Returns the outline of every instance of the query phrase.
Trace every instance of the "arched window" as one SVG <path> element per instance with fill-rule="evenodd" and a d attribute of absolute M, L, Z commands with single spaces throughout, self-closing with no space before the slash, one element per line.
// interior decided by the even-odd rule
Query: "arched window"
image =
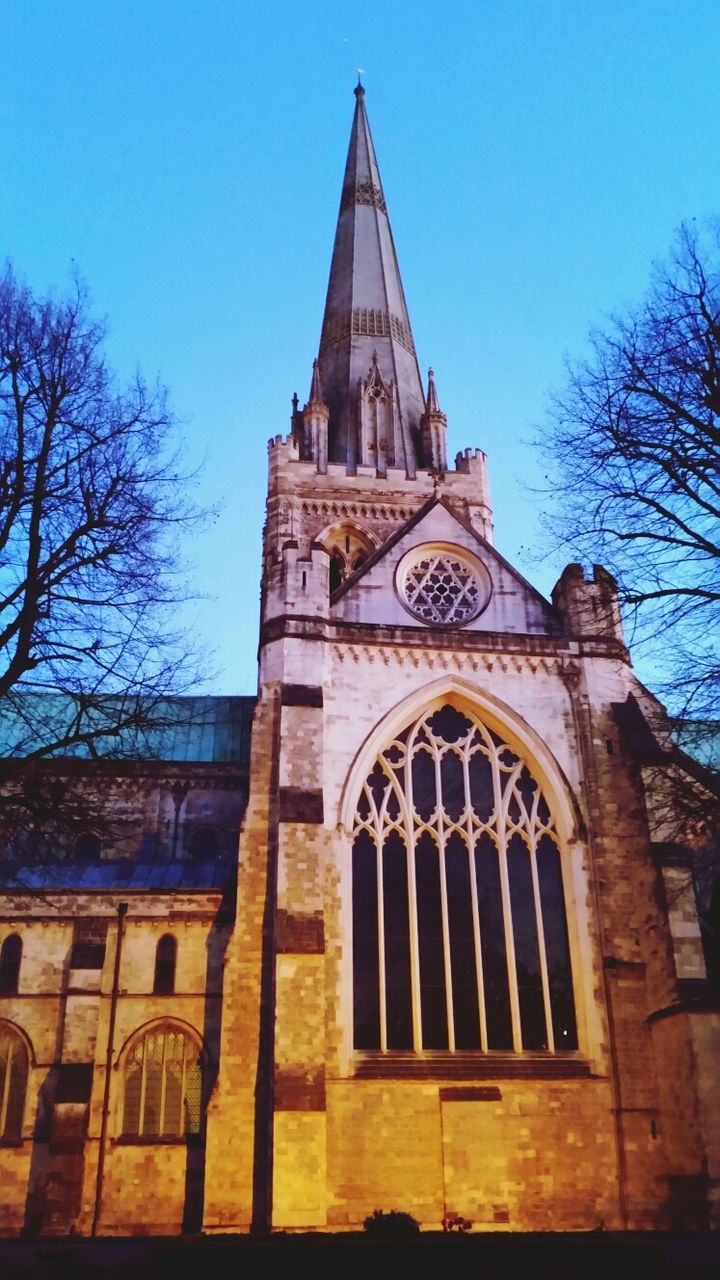
<path fill-rule="evenodd" d="M 172 1024 L 164 1024 L 150 1030 L 134 1043 L 126 1060 L 124 1078 L 123 1136 L 142 1138 L 178 1137 L 199 1132 L 200 1122 L 202 1072 L 199 1045 L 186 1029 Z"/>
<path fill-rule="evenodd" d="M 222 851 L 222 840 L 221 833 L 215 828 L 211 826 L 202 826 L 195 829 L 190 836 L 188 847 L 191 857 L 201 860 L 209 860 L 218 856 Z"/>
<path fill-rule="evenodd" d="M 28 1052 L 24 1041 L 19 1033 L 9 1024 L 0 1024 L 0 1141 L 12 1142 L 21 1140 L 29 1064 Z"/>
<path fill-rule="evenodd" d="M 164 936 L 159 940 L 156 951 L 154 981 L 153 990 L 154 994 L 173 994 L 175 987 L 175 977 L 177 946 L 176 939 L 169 934 Z"/>
<path fill-rule="evenodd" d="M 478 719 L 448 704 L 429 710 L 379 753 L 362 789 L 356 811 L 352 863 L 354 993 L 354 1042 L 357 1050 L 473 1051 L 574 1050 L 578 1046 L 560 854 L 550 808 L 526 762 Z"/>
<path fill-rule="evenodd" d="M 22 940 L 18 934 L 10 934 L 3 941 L 0 951 L 0 994 L 5 996 L 17 994 L 22 953 Z"/>
<path fill-rule="evenodd" d="M 331 594 L 341 585 L 346 575 L 346 565 L 344 557 L 336 550 L 332 555 L 330 559 L 329 572 L 329 589 Z"/>
<path fill-rule="evenodd" d="M 74 849 L 75 855 L 79 858 L 90 860 L 100 858 L 102 847 L 102 843 L 100 838 L 95 832 L 86 832 L 79 835 L 76 839 Z"/>

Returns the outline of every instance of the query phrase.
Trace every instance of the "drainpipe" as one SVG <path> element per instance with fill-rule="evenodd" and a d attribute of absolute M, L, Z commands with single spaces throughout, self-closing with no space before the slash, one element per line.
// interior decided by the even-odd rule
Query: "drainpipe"
<path fill-rule="evenodd" d="M 120 902 L 117 907 L 118 921 L 108 1032 L 103 1101 L 99 1142 L 95 1205 L 91 1232 L 91 1236 L 96 1236 L 101 1209 L 109 1108 L 111 1077 L 114 1047 L 114 1038 L 117 1008 L 121 954 L 125 919 L 128 909 L 128 902 Z"/>

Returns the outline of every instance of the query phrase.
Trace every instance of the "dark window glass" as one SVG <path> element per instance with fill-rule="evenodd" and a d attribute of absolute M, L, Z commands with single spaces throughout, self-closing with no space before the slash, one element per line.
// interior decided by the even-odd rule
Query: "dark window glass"
<path fill-rule="evenodd" d="M 514 791 L 508 804 L 508 815 L 509 821 L 515 825 L 520 825 L 522 822 L 522 815 L 519 802 Z"/>
<path fill-rule="evenodd" d="M 535 783 L 527 769 L 523 768 L 516 784 L 516 788 L 521 798 L 528 816 L 530 818 L 537 788 Z"/>
<path fill-rule="evenodd" d="M 556 846 L 548 836 L 542 836 L 537 849 L 537 865 L 547 963 L 555 1049 L 577 1050 L 578 1044 L 572 985 L 567 925 L 560 860 Z"/>
<path fill-rule="evenodd" d="M 222 841 L 221 834 L 216 828 L 209 826 L 203 826 L 195 829 L 191 834 L 188 846 L 190 856 L 199 860 L 211 859 L 218 856 L 222 850 Z"/>
<path fill-rule="evenodd" d="M 389 783 L 389 779 L 388 775 L 378 761 L 374 767 L 367 781 L 367 785 L 371 793 L 373 800 L 378 811 L 380 810 L 384 793 Z"/>
<path fill-rule="evenodd" d="M 420 977 L 423 1047 L 427 1049 L 448 1049 L 448 1037 L 446 992 L 441 905 L 440 873 L 438 848 L 431 836 L 426 831 L 418 840 L 415 851 Z"/>
<path fill-rule="evenodd" d="M 386 810 L 387 818 L 394 823 L 398 820 L 400 813 L 400 802 L 396 791 L 392 788 L 388 796 Z"/>
<path fill-rule="evenodd" d="M 394 831 L 387 838 L 383 847 L 384 928 L 387 1018 L 387 1046 L 393 1049 L 409 1049 L 413 1047 L 410 969 L 409 920 L 407 856 L 404 840 Z"/>
<path fill-rule="evenodd" d="M 414 808 L 421 820 L 427 822 L 431 818 L 436 806 L 436 784 L 435 761 L 428 751 L 421 749 L 415 753 L 412 759 L 412 779 Z"/>
<path fill-rule="evenodd" d="M 460 756 L 453 751 L 448 751 L 443 755 L 440 766 L 443 808 L 453 823 L 459 820 L 465 810 L 465 789 L 463 765 Z"/>
<path fill-rule="evenodd" d="M 22 953 L 22 941 L 19 935 L 11 934 L 5 938 L 0 949 L 0 995 L 12 995 L 18 992 L 19 975 Z"/>
<path fill-rule="evenodd" d="M 487 833 L 482 833 L 475 844 L 475 862 L 487 1032 L 489 1050 L 513 1049 L 513 1041 L 506 948 L 498 854 L 494 841 Z"/>
<path fill-rule="evenodd" d="M 171 935 L 165 935 L 159 940 L 156 951 L 154 983 L 153 990 L 155 994 L 173 994 L 175 987 L 175 977 L 177 946 L 175 938 Z"/>
<path fill-rule="evenodd" d="M 547 1041 L 539 953 L 537 926 L 529 851 L 520 836 L 514 835 L 509 843 L 507 856 L 509 881 L 523 1049 L 541 1049 L 547 1047 Z"/>
<path fill-rule="evenodd" d="M 470 758 L 468 767 L 471 801 L 473 809 L 478 818 L 482 822 L 489 822 L 494 811 L 494 794 L 492 768 L 490 762 L 482 752 L 476 751 Z"/>
<path fill-rule="evenodd" d="M 467 717 L 450 704 L 446 704 L 432 715 L 428 721 L 428 725 L 437 738 L 441 739 L 448 743 L 453 744 L 468 737 L 473 727 Z"/>
<path fill-rule="evenodd" d="M 337 552 L 331 556 L 329 570 L 329 588 L 331 595 L 343 582 L 345 566 L 344 560 Z"/>
<path fill-rule="evenodd" d="M 108 923 L 106 919 L 99 917 L 76 920 L 73 926 L 73 942 L 70 960 L 70 967 L 76 969 L 102 969 L 104 965 Z"/>
<path fill-rule="evenodd" d="M 375 842 L 365 831 L 356 836 L 353 848 L 353 883 L 352 887 L 353 919 L 354 1026 L 355 1046 L 360 1049 L 378 1049 L 380 1045 L 379 970 L 377 857 Z"/>
<path fill-rule="evenodd" d="M 94 833 L 84 833 L 77 837 L 75 844 L 75 854 L 78 858 L 90 860 L 100 858 L 102 846 L 100 837 Z"/>
<path fill-rule="evenodd" d="M 475 946 L 472 915 L 469 856 L 467 846 L 459 834 L 454 833 L 446 843 L 445 862 L 449 927 L 455 1037 L 456 1049 L 476 1049 L 480 1047 L 480 1031 Z"/>

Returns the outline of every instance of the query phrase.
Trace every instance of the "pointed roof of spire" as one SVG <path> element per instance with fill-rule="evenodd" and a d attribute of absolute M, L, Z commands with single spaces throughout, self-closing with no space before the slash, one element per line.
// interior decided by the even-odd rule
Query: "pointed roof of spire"
<path fill-rule="evenodd" d="M 316 358 L 313 362 L 313 369 L 308 404 L 323 404 L 324 400 L 323 395 L 319 369 L 319 363 Z"/>
<path fill-rule="evenodd" d="M 427 413 L 441 413 L 435 381 L 434 370 L 429 367 L 428 374 L 428 386 L 426 399 Z"/>
<path fill-rule="evenodd" d="M 384 194 L 365 105 L 365 89 L 359 82 L 354 91 L 356 100 L 331 265 L 319 355 L 319 365 L 326 402 L 330 410 L 329 439 L 330 458 L 354 466 L 356 459 L 357 399 L 359 380 L 368 376 L 374 350 L 378 351 L 378 363 L 385 384 L 394 383 L 405 459 L 396 458 L 396 465 L 405 465 L 411 475 L 415 468 L 412 438 L 425 408 L 423 390 Z"/>

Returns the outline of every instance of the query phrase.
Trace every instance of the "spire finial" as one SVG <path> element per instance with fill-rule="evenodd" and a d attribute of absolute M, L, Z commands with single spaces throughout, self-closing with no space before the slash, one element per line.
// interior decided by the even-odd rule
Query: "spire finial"
<path fill-rule="evenodd" d="M 319 404 L 323 403 L 323 396 L 319 370 L 319 363 L 317 357 L 313 362 L 313 367 L 309 399 L 308 404 Z"/>
<path fill-rule="evenodd" d="M 354 90 L 354 95 L 358 98 L 364 97 L 365 91 L 361 78 L 363 73 L 363 69 L 359 68 L 357 69 L 358 79 L 357 84 Z"/>
<path fill-rule="evenodd" d="M 431 366 L 428 370 L 428 387 L 426 400 L 427 406 L 427 411 L 431 413 L 436 412 L 441 412 L 439 404 L 435 382 L 434 370 Z"/>

